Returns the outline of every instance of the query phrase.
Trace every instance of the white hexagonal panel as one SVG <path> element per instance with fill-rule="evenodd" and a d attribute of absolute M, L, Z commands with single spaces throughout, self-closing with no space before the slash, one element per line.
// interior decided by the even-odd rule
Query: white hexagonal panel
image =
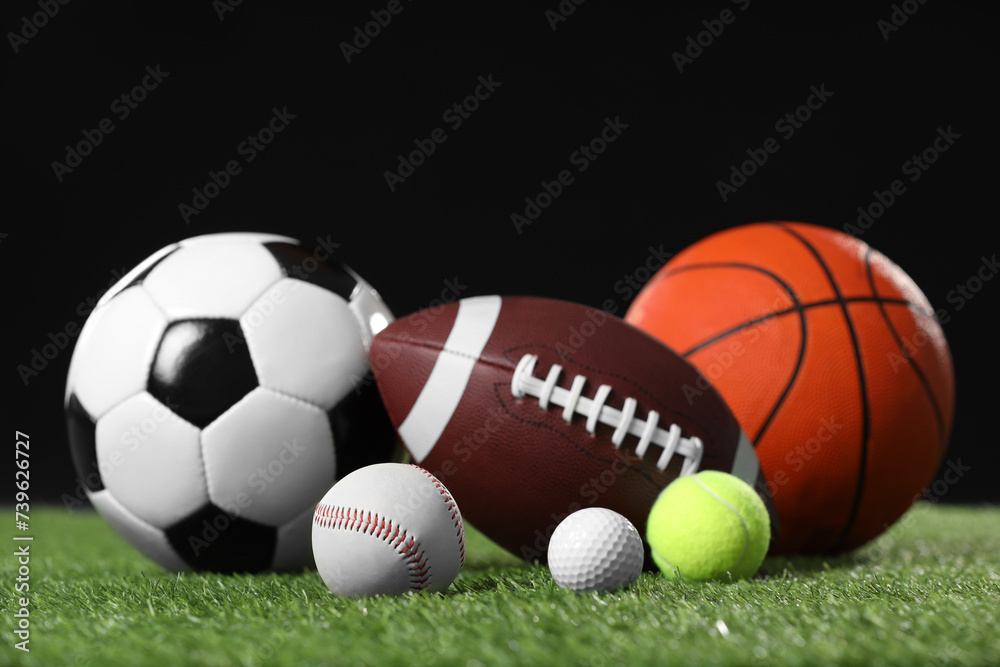
<path fill-rule="evenodd" d="M 151 266 L 179 246 L 175 243 L 164 247 L 147 257 L 124 275 L 106 292 L 102 296 L 98 302 L 97 307 L 101 307 L 108 302 Z"/>
<path fill-rule="evenodd" d="M 164 532 L 144 522 L 133 514 L 118 501 L 108 489 L 94 493 L 88 494 L 89 499 L 99 513 L 115 531 L 138 550 L 168 570 L 177 571 L 190 570 L 189 566 L 178 556 L 169 543 Z"/>
<path fill-rule="evenodd" d="M 206 504 L 209 500 L 201 456 L 200 430 L 186 422 L 146 392 L 142 392 L 113 408 L 96 423 L 96 451 L 99 471 L 104 485 L 122 505 L 139 518 L 157 528 L 165 529 Z"/>
<path fill-rule="evenodd" d="M 81 331 L 74 350 L 67 381 L 67 393 L 73 389 L 83 406 L 91 416 L 98 418 L 115 405 L 145 388 L 150 365 L 167 321 L 148 293 L 140 286 L 134 286 L 122 292 L 103 307 L 94 310 Z"/>
<path fill-rule="evenodd" d="M 143 284 L 171 320 L 199 317 L 225 317 L 236 319 L 272 284 L 282 276 L 280 267 L 269 252 L 256 241 L 234 238 L 223 244 L 223 239 L 198 243 L 182 243 L 180 248 L 157 265 L 144 280 Z"/>
<path fill-rule="evenodd" d="M 210 499 L 219 507 L 240 507 L 240 517 L 277 527 L 285 524 L 316 503 L 333 483 L 337 470 L 331 429 L 325 412 L 301 400 L 259 386 L 202 431 L 202 445 Z"/>
<path fill-rule="evenodd" d="M 292 278 L 286 278 L 279 281 L 264 293 L 241 317 L 240 322 L 261 385 L 303 399 L 325 410 L 332 408 L 368 371 L 368 358 L 357 319 L 343 298 L 315 285 Z"/>

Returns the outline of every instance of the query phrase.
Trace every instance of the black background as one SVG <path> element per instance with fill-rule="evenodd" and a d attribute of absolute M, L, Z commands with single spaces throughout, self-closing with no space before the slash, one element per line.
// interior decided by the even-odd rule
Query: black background
<path fill-rule="evenodd" d="M 438 5 L 411 1 L 348 63 L 341 48 L 386 2 L 348 2 L 329 7 L 247 1 L 220 14 L 221 3 L 70 2 L 15 51 L 10 40 L 40 8 L 36 1 L 4 2 L 2 108 L 4 209 L 0 247 L 8 305 L 4 321 L 7 368 L 5 424 L 31 434 L 33 500 L 55 500 L 75 486 L 61 415 L 62 394 L 73 341 L 25 385 L 17 369 L 68 325 L 77 332 L 94 300 L 119 275 L 162 246 L 189 236 L 235 230 L 269 231 L 339 244 L 335 254 L 375 285 L 398 316 L 423 308 L 456 283 L 462 297 L 493 293 L 546 295 L 602 307 L 610 298 L 623 316 L 632 297 L 622 280 L 644 265 L 654 248 L 672 254 L 714 231 L 757 220 L 802 220 L 841 229 L 896 178 L 908 188 L 861 237 L 907 270 L 945 317 L 957 373 L 957 411 L 949 458 L 971 469 L 940 498 L 944 501 L 1000 501 L 992 473 L 1000 461 L 993 424 L 996 366 L 994 326 L 1000 280 L 989 282 L 959 309 L 953 290 L 973 277 L 995 252 L 997 16 L 990 3 L 902 2 L 916 12 L 886 38 L 878 25 L 895 11 L 889 2 L 844 9 L 837 3 L 786 4 L 714 2 L 682 8 L 589 1 L 553 28 L 547 15 L 559 2 Z M 715 183 L 772 136 L 781 148 L 725 202 Z M 566 168 L 575 179 L 532 225 L 517 230 L 510 217 Z M 384 174 L 438 127 L 448 138 L 392 192 Z M 187 224 L 178 209 L 234 158 L 243 170 Z M 78 166 L 58 180 L 52 165 L 106 117 L 116 125 Z M 949 127 L 961 137 L 913 184 L 901 166 Z M 735 19 L 680 73 L 673 57 L 727 8 Z M 569 156 L 600 133 L 608 117 L 628 126 L 581 174 Z M 241 142 L 268 125 L 275 107 L 295 116 L 251 163 L 237 151 Z M 787 140 L 774 123 L 806 102 L 814 85 L 833 95 Z M 442 113 L 475 92 L 480 75 L 501 85 L 455 130 Z M 147 66 L 169 73 L 124 120 L 111 104 L 143 80 Z"/>

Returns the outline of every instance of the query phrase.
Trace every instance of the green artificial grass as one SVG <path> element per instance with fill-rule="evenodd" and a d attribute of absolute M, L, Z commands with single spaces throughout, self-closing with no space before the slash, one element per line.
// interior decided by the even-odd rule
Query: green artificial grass
<path fill-rule="evenodd" d="M 0 664 L 25 665 L 422 665 L 744 665 L 1000 665 L 1000 509 L 920 504 L 877 541 L 845 557 L 769 558 L 754 579 L 732 583 L 684 583 L 646 572 L 628 590 L 582 596 L 556 587 L 545 567 L 529 567 L 469 529 L 467 566 L 447 593 L 349 600 L 331 596 L 315 572 L 237 576 L 164 572 L 126 545 L 96 514 L 52 508 L 33 510 L 30 573 L 30 654 L 15 649 L 17 560 L 12 546 L 2 561 L 3 643 Z"/>

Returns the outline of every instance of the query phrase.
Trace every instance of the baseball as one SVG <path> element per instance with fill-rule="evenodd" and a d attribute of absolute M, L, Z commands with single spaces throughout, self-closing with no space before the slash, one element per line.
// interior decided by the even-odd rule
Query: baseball
<path fill-rule="evenodd" d="M 360 468 L 337 482 L 316 506 L 312 532 L 313 552 L 319 574 L 332 593 L 347 597 L 445 590 L 457 576 L 465 560 L 465 539 L 463 523 L 459 508 L 449 492 L 437 478 L 419 466 L 399 463 L 381 463 Z"/>

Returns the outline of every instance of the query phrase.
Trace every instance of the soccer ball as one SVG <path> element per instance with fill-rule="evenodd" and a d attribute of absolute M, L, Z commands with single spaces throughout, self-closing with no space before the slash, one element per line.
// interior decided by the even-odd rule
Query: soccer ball
<path fill-rule="evenodd" d="M 362 466 L 399 459 L 400 446 L 372 379 L 367 353 L 373 336 L 393 319 L 377 291 L 346 266 L 317 258 L 330 254 L 321 244 L 311 253 L 292 238 L 254 233 L 230 233 L 193 237 L 159 250 L 122 278 L 101 298 L 79 335 L 69 369 L 65 398 L 70 447 L 76 471 L 92 505 L 129 543 L 167 569 L 236 572 L 300 569 L 312 565 L 311 523 L 314 506 L 337 479 Z"/>

